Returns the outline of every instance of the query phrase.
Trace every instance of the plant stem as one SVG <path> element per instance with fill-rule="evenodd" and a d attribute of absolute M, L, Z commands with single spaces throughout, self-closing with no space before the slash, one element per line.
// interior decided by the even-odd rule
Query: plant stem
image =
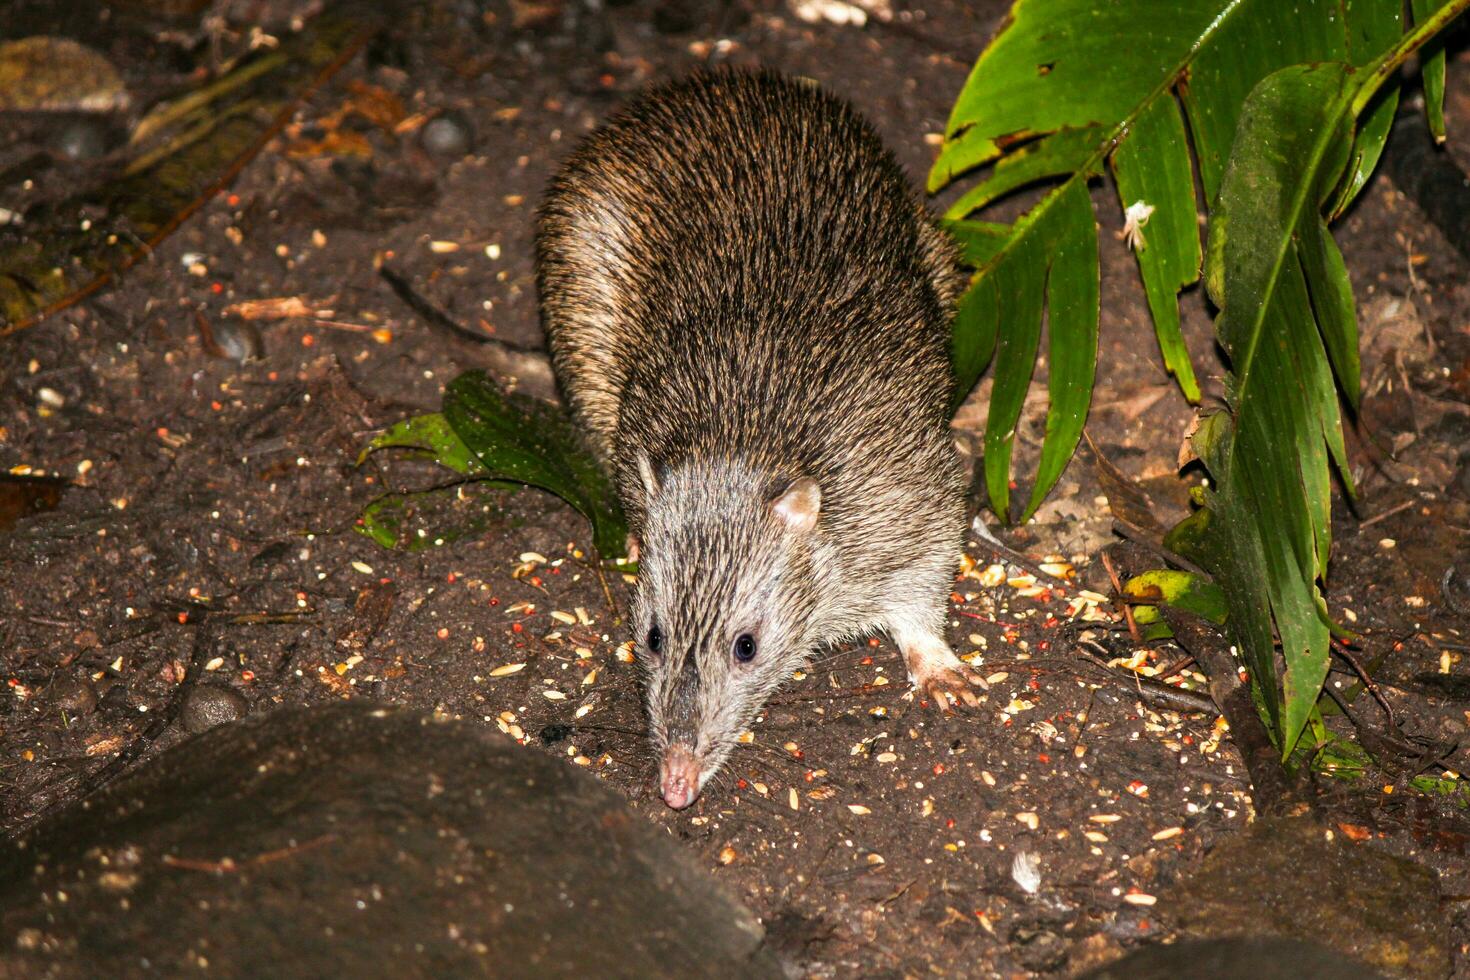
<path fill-rule="evenodd" d="M 1359 116 L 1384 82 L 1402 66 L 1410 56 L 1470 7 L 1470 0 L 1451 0 L 1404 36 L 1369 68 L 1362 84 L 1350 103 L 1350 109 L 1354 118 Z"/>

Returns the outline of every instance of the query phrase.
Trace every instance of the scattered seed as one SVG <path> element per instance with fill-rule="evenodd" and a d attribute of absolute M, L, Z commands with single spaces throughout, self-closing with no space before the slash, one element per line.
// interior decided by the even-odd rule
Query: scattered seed
<path fill-rule="evenodd" d="M 542 690 L 543 696 L 549 700 L 556 701 L 561 701 L 566 699 L 567 695 L 560 691 L 552 689 Z"/>
<path fill-rule="evenodd" d="M 850 812 L 856 815 L 867 815 L 871 814 L 871 810 L 867 807 L 859 804 L 849 804 L 848 808 Z"/>
<path fill-rule="evenodd" d="M 1163 841 L 1182 834 L 1184 829 L 1178 826 L 1174 826 L 1160 831 L 1152 835 L 1152 840 L 1157 841 Z"/>
<path fill-rule="evenodd" d="M 510 675 L 521 671 L 527 665 L 523 662 L 521 663 L 513 663 L 502 665 L 493 669 L 489 672 L 489 676 L 494 677 L 501 677 Z"/>
<path fill-rule="evenodd" d="M 375 573 L 373 567 L 361 561 L 355 560 L 351 562 L 351 567 L 360 573 L 370 575 Z"/>
<path fill-rule="evenodd" d="M 1039 819 L 1037 814 L 1033 812 L 1023 812 L 1015 814 L 1015 819 L 1033 831 L 1037 830 L 1039 826 Z"/>
<path fill-rule="evenodd" d="M 720 850 L 717 860 L 722 865 L 726 866 L 736 861 L 737 853 L 733 847 L 727 845 Z"/>
<path fill-rule="evenodd" d="M 793 810 L 799 810 L 799 795 L 795 787 L 791 787 L 788 792 L 788 805 Z"/>
<path fill-rule="evenodd" d="M 1096 814 L 1089 816 L 1089 820 L 1096 823 L 1105 824 L 1115 823 L 1123 819 L 1121 815 L 1113 814 Z"/>
<path fill-rule="evenodd" d="M 577 619 L 574 615 L 558 610 L 554 610 L 550 615 L 559 622 L 569 625 L 576 625 Z"/>
<path fill-rule="evenodd" d="M 1149 894 L 1138 892 L 1131 892 L 1123 895 L 1123 900 L 1132 904 L 1140 906 L 1152 906 L 1156 904 L 1157 900 L 1155 896 Z"/>

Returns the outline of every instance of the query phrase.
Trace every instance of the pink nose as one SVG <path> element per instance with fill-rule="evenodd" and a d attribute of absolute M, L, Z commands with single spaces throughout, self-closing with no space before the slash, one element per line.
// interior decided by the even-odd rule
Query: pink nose
<path fill-rule="evenodd" d="M 675 744 L 669 747 L 664 754 L 660 770 L 661 795 L 668 806 L 674 809 L 683 809 L 692 804 L 698 796 L 700 783 L 700 766 L 687 746 Z"/>

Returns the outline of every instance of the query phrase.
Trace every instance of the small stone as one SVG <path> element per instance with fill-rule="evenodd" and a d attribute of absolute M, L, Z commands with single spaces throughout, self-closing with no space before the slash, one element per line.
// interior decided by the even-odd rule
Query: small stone
<path fill-rule="evenodd" d="M 250 704 L 242 695 L 230 688 L 214 685 L 200 685 L 193 688 L 185 698 L 182 708 L 182 723 L 189 733 L 198 733 L 244 717 L 249 711 Z"/>
<path fill-rule="evenodd" d="M 240 363 L 260 360 L 264 355 L 264 343 L 259 331 L 252 322 L 223 319 L 213 325 L 213 334 L 216 344 L 226 357 Z"/>
<path fill-rule="evenodd" d="M 57 709 L 73 716 L 81 716 L 89 714 L 97 707 L 98 699 L 96 691 L 87 680 L 71 676 L 62 676 L 55 679 L 50 686 L 49 693 L 52 705 Z"/>
<path fill-rule="evenodd" d="M 115 682 L 104 691 L 98 704 L 100 711 L 105 715 L 115 718 L 131 717 L 137 714 L 136 710 L 128 694 L 126 683 Z"/>
<path fill-rule="evenodd" d="M 472 151 L 474 140 L 473 132 L 465 118 L 457 112 L 450 111 L 440 115 L 431 120 L 422 128 L 420 136 L 421 144 L 426 151 L 434 156 L 446 159 L 456 159 L 464 156 Z"/>
<path fill-rule="evenodd" d="M 117 130 L 109 125 L 105 119 L 89 115 L 74 118 L 58 127 L 51 136 L 50 142 L 56 153 L 69 160 L 80 162 L 94 160 L 104 156 L 121 141 Z"/>

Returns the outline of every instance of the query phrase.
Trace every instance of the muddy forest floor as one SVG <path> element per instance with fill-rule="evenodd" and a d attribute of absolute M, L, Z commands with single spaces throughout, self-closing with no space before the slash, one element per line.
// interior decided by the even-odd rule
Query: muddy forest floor
<path fill-rule="evenodd" d="M 810 25 L 772 1 L 620 4 L 605 10 L 437 1 L 412 5 L 300 110 L 292 124 L 220 194 L 110 290 L 0 343 L 0 466 L 58 473 L 73 482 L 55 509 L 0 534 L 0 821 L 13 830 L 89 785 L 167 709 L 208 621 L 207 683 L 242 694 L 250 709 L 363 697 L 482 720 L 606 779 L 754 908 L 782 953 L 815 975 L 1042 974 L 1076 968 L 1167 932 L 1166 890 L 1253 814 L 1244 767 L 1212 714 L 1150 708 L 1107 661 L 1139 650 L 1117 629 L 1098 553 L 1115 539 L 1093 456 L 1084 450 L 1035 524 L 1004 534 L 1011 548 L 1074 563 L 1075 582 L 1030 582 L 973 539 L 951 608 L 951 640 L 992 675 L 987 701 L 974 713 L 941 717 L 913 700 L 888 642 L 830 650 L 777 696 L 724 776 L 689 812 L 669 812 L 652 791 L 635 667 L 619 657 L 631 584 L 596 572 L 583 519 L 548 496 L 467 491 L 456 513 L 498 515 L 481 533 L 437 548 L 388 553 L 352 530 L 358 510 L 382 492 L 442 481 L 430 467 L 379 457 L 354 465 L 366 438 L 401 417 L 437 408 L 443 383 L 484 361 L 484 348 L 422 321 L 391 293 L 376 270 L 385 261 L 457 321 L 517 342 L 539 343 L 531 257 L 532 212 L 546 178 L 575 141 L 639 86 L 706 62 L 760 63 L 817 79 L 866 111 L 915 177 L 924 173 L 951 102 L 1006 6 L 998 1 L 915 3 L 889 23 Z M 1470 714 L 1470 267 L 1381 175 L 1339 230 L 1362 313 L 1367 427 L 1353 445 L 1362 494 L 1357 512 L 1338 506 L 1331 586 L 1333 611 L 1362 630 L 1360 644 L 1407 732 L 1464 743 Z M 1119 244 L 1115 190 L 1097 184 L 1104 244 L 1101 376 L 1088 431 L 1100 454 L 1153 493 L 1163 519 L 1183 512 L 1175 456 L 1192 413 L 1160 368 L 1134 266 Z M 1470 819 L 1453 805 L 1408 791 L 1403 772 L 1324 785 L 1327 818 L 1439 870 L 1445 895 L 1470 895 Z M 56 23 L 47 3 L 0 3 L 9 34 L 71 33 L 111 54 L 130 83 L 170 69 L 187 39 L 99 21 L 90 3 Z M 472 136 L 469 152 L 435 156 L 414 130 L 361 126 L 351 155 L 323 144 L 324 123 L 352 101 L 390 97 L 411 113 L 447 115 Z M 199 327 L 251 339 L 221 311 L 240 300 L 298 296 L 328 315 L 259 325 L 260 360 L 212 356 Z M 1470 166 L 1470 62 L 1450 68 L 1451 153 Z M 1202 379 L 1220 374 L 1201 298 L 1185 296 L 1186 328 Z M 1459 973 L 1470 976 L 1470 909 L 1446 905 Z M 1011 877 L 1018 852 L 1038 855 L 1043 884 L 1031 897 Z M 1032 405 L 1018 438 L 1021 471 L 1034 462 L 1042 405 Z M 961 413 L 957 438 L 971 446 L 983 398 Z M 1163 646 L 1135 664 L 1163 668 L 1179 656 Z M 176 723 L 151 742 L 150 754 L 187 736 Z M 1355 713 L 1382 722 L 1366 697 Z"/>

